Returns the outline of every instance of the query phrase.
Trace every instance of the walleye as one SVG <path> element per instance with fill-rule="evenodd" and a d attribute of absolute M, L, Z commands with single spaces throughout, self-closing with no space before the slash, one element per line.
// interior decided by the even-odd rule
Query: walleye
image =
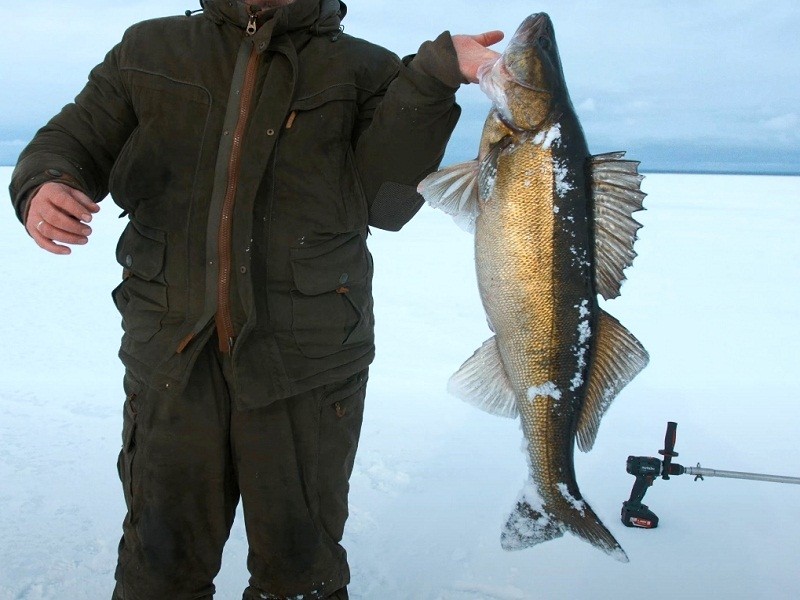
<path fill-rule="evenodd" d="M 502 56 L 479 71 L 480 86 L 494 103 L 483 129 L 477 160 L 444 169 L 425 178 L 418 189 L 430 204 L 452 215 L 462 227 L 475 233 L 475 261 L 480 294 L 493 334 L 449 381 L 449 391 L 491 413 L 508 417 L 520 417 L 531 475 L 502 531 L 501 544 L 507 550 L 523 548 L 562 536 L 567 530 L 620 560 L 627 563 L 627 555 L 583 498 L 576 482 L 573 461 L 575 440 L 584 452 L 592 448 L 601 418 L 618 392 L 646 366 L 649 358 L 644 348 L 618 321 L 598 307 L 597 293 L 608 299 L 618 297 L 624 269 L 632 264 L 639 225 L 631 214 L 643 208 L 637 162 L 625 160 L 622 152 L 591 156 L 567 91 L 552 24 L 546 13 L 533 14 L 521 24 Z"/>

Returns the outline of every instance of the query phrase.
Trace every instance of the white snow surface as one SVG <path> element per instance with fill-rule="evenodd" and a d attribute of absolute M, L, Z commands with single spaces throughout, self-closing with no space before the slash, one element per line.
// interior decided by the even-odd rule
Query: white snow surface
<path fill-rule="evenodd" d="M 800 315 L 796 307 L 800 277 L 800 178 L 651 174 L 644 181 L 647 211 L 636 216 L 644 225 L 621 298 L 603 305 L 650 350 L 651 364 L 621 393 L 604 419 L 592 453 L 576 453 L 576 473 L 583 495 L 627 551 L 631 564 L 621 564 L 571 535 L 514 553 L 500 549 L 500 531 L 527 477 L 519 426 L 512 420 L 492 417 L 446 394 L 448 376 L 489 336 L 473 274 L 472 240 L 445 215 L 427 207 L 399 234 L 376 232 L 370 242 L 376 265 L 378 357 L 372 369 L 362 440 L 352 481 L 351 510 L 345 541 L 352 565 L 351 597 L 357 600 L 671 599 L 676 598 L 787 599 L 800 597 L 800 486 L 716 478 L 695 483 L 689 475 L 656 481 L 644 500 L 662 520 L 657 530 L 628 530 L 619 521 L 621 502 L 629 497 L 634 478 L 624 471 L 628 455 L 658 456 L 668 419 L 678 421 L 677 462 L 689 466 L 800 476 L 797 435 L 800 407 L 797 378 L 800 349 Z M 113 251 L 123 223 L 109 198 L 95 221 L 91 242 L 68 257 L 51 256 L 36 248 L 7 208 L 0 223 L 2 338 L 0 349 L 0 600 L 96 600 L 110 597 L 124 505 L 115 467 L 122 419 L 122 369 L 116 357 L 120 323 L 109 294 L 121 275 Z M 241 517 L 235 523 L 217 582 L 219 600 L 238 600 L 246 583 L 246 543 Z M 11 169 L 2 168 L 0 182 L 6 187 Z"/>

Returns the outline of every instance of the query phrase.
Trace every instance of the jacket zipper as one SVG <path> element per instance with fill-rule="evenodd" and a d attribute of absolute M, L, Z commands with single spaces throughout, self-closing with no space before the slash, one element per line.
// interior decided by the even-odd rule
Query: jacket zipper
<path fill-rule="evenodd" d="M 222 206 L 218 243 L 219 272 L 218 281 L 218 306 L 215 318 L 220 352 L 231 353 L 235 340 L 235 332 L 232 320 L 230 301 L 233 214 L 236 192 L 238 187 L 243 138 L 247 127 L 255 84 L 259 55 L 253 46 L 246 69 L 240 96 L 239 115 L 234 134 L 228 166 L 228 175 L 226 191 Z M 247 37 L 252 36 L 256 31 L 256 16 L 251 14 L 246 30 Z"/>

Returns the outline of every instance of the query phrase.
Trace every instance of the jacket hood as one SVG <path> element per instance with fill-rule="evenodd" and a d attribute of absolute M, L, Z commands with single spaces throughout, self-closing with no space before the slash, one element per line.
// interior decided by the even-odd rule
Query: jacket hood
<path fill-rule="evenodd" d="M 341 22 L 347 11 L 346 5 L 339 0 L 296 0 L 290 4 L 280 7 L 260 9 L 255 13 L 260 26 L 274 18 L 273 34 L 306 30 L 314 35 L 322 35 L 340 30 Z M 247 25 L 251 15 L 251 9 L 243 0 L 200 0 L 205 15 L 218 23 L 227 22 L 244 29 Z"/>

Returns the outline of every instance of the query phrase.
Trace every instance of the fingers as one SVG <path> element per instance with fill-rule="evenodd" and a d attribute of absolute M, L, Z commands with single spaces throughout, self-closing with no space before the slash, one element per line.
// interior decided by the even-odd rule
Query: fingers
<path fill-rule="evenodd" d="M 87 224 L 92 218 L 92 214 L 99 211 L 99 206 L 80 191 L 60 183 L 49 182 L 43 185 L 31 199 L 26 224 L 26 229 L 37 244 L 51 253 L 64 255 L 72 253 L 70 248 L 61 244 L 85 245 L 92 230 Z"/>
<path fill-rule="evenodd" d="M 501 55 L 488 47 L 504 39 L 504 35 L 501 31 L 494 30 L 475 35 L 456 35 L 452 36 L 453 43 L 458 59 L 460 69 L 465 81 L 474 83 L 478 81 L 477 73 L 479 68 L 486 63 L 497 59 Z"/>
<path fill-rule="evenodd" d="M 477 35 L 469 36 L 471 37 L 482 46 L 487 47 L 495 44 L 501 41 L 504 37 L 504 32 L 497 30 L 491 30 L 493 31 L 485 32 Z"/>

